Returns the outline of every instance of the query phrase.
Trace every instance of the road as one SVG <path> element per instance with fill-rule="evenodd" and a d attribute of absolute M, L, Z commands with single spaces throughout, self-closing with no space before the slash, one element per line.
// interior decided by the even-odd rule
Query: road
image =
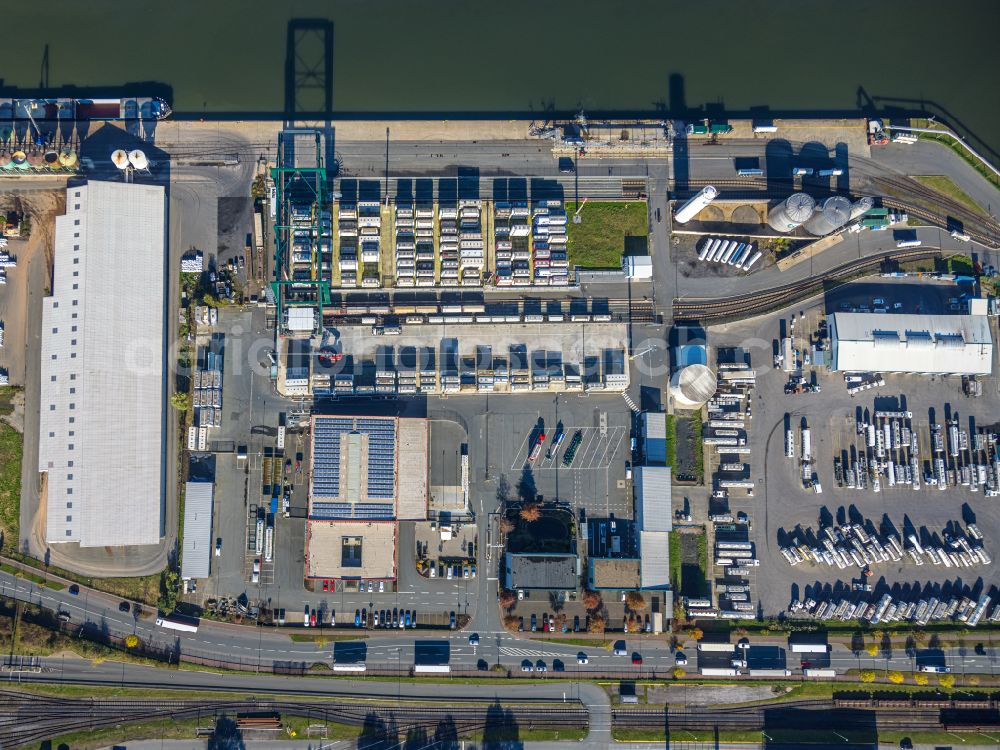
<path fill-rule="evenodd" d="M 325 629 L 317 634 L 342 638 L 359 634 L 359 640 L 334 640 L 322 645 L 292 640 L 287 634 L 268 629 L 245 627 L 203 620 L 197 633 L 177 633 L 156 626 L 152 614 L 137 618 L 118 610 L 119 599 L 83 588 L 76 597 L 67 589 L 58 591 L 0 571 L 0 594 L 69 614 L 71 628 L 84 627 L 97 635 L 104 634 L 122 638 L 135 632 L 146 644 L 172 653 L 172 657 L 249 670 L 280 668 L 303 669 L 318 661 L 333 666 L 335 653 L 347 654 L 347 663 L 363 661 L 371 672 L 407 673 L 419 652 L 422 661 L 449 664 L 454 673 L 473 673 L 500 663 L 514 676 L 543 678 L 562 676 L 556 669 L 561 662 L 566 677 L 648 677 L 668 674 L 675 665 L 673 653 L 661 637 L 638 635 L 625 639 L 626 656 L 617 656 L 597 643 L 591 646 L 521 638 L 501 630 L 434 631 L 361 631 L 350 628 Z M 980 648 L 971 636 L 965 646 L 944 648 L 929 660 L 947 663 L 956 676 L 970 674 L 996 676 L 1000 670 L 1000 645 L 984 638 Z M 925 658 L 896 647 L 889 656 L 856 655 L 843 644 L 833 644 L 829 666 L 841 673 L 851 669 L 912 672 Z M 750 663 L 751 669 L 785 669 L 800 675 L 797 655 L 782 650 L 772 639 L 751 648 Z M 699 653 L 690 642 L 684 649 L 690 663 L 684 668 L 691 674 L 699 670 Z M 712 666 L 728 666 L 726 655 L 716 652 L 705 658 L 713 659 Z M 546 672 L 521 672 L 522 664 L 545 664 Z M 481 638 L 478 647 L 469 643 L 473 631 Z M 642 655 L 642 665 L 631 664 L 633 653 Z M 589 664 L 577 664 L 577 655 L 585 653 Z"/>

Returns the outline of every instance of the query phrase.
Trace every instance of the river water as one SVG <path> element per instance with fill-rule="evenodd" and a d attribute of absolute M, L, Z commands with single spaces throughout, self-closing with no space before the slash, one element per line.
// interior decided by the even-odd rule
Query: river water
<path fill-rule="evenodd" d="M 698 113 L 739 115 L 767 109 L 778 114 L 853 114 L 874 109 L 935 112 L 996 157 L 1000 147 L 1000 72 L 996 44 L 1000 23 L 1000 3 L 995 0 L 908 0 L 896 4 L 855 0 L 718 0 L 714 2 L 559 0 L 290 0 L 171 0 L 159 3 L 103 0 L 51 0 L 21 4 L 6 14 L 0 69 L 4 87 L 35 88 L 47 79 L 49 88 L 70 85 L 111 89 L 130 83 L 154 82 L 167 92 L 178 116 L 281 116 L 294 97 L 299 109 L 325 109 L 327 93 L 333 115 L 517 116 L 578 110 L 694 116 Z M 317 76 L 285 75 L 290 23 L 297 19 L 304 31 L 295 34 L 300 74 L 311 69 Z M 324 63 L 324 29 L 330 31 L 332 71 Z M 319 87 L 296 86 L 296 97 L 285 96 L 294 81 Z"/>

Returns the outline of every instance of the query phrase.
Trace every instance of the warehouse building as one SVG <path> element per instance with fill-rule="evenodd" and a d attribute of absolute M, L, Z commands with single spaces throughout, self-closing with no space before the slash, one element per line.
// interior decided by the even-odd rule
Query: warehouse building
<path fill-rule="evenodd" d="M 513 590 L 530 590 L 573 591 L 578 587 L 580 572 L 577 554 L 567 553 L 505 553 L 506 588 Z"/>
<path fill-rule="evenodd" d="M 395 578 L 395 548 L 398 520 L 426 520 L 428 505 L 428 459 L 429 423 L 424 419 L 361 416 L 321 415 L 312 418 L 311 472 L 306 545 L 306 576 L 313 579 L 390 580 Z"/>
<path fill-rule="evenodd" d="M 164 534 L 164 438 L 166 426 L 164 356 L 166 241 L 166 205 L 163 187 L 115 182 L 92 182 L 67 189 L 67 213 L 56 218 L 52 295 L 43 300 L 38 471 L 46 473 L 46 542 L 77 543 L 84 547 L 156 545 Z"/>
<path fill-rule="evenodd" d="M 993 342 L 988 319 L 985 315 L 922 315 L 847 313 L 836 313 L 830 316 L 831 369 L 839 371 L 864 372 L 888 372 L 922 374 L 965 374 L 988 375 L 992 372 Z"/>
<path fill-rule="evenodd" d="M 634 471 L 634 487 L 636 510 L 636 523 L 638 530 L 640 570 L 640 587 L 644 589 L 668 589 L 670 585 L 669 560 L 669 535 L 672 530 L 671 497 L 672 492 L 671 467 L 638 466 Z"/>
<path fill-rule="evenodd" d="M 184 521 L 183 544 L 181 563 L 181 577 L 184 580 L 209 578 L 212 552 L 213 498 L 213 486 L 211 482 L 186 482 L 184 501 Z"/>

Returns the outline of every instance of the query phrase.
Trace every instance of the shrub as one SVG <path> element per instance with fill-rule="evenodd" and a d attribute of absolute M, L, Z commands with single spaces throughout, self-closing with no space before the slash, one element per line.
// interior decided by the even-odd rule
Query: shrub
<path fill-rule="evenodd" d="M 871 670 L 862 670 L 859 675 L 860 681 L 864 683 L 870 683 L 874 682 L 875 678 L 875 672 Z"/>
<path fill-rule="evenodd" d="M 636 612 L 641 611 L 646 608 L 647 604 L 646 601 L 641 593 L 637 591 L 627 592 L 625 603 L 628 609 Z"/>
<path fill-rule="evenodd" d="M 541 511 L 537 503 L 531 502 L 527 503 L 523 504 L 519 511 L 520 518 L 529 523 L 536 521 L 541 517 Z"/>
<path fill-rule="evenodd" d="M 675 667 L 672 671 L 673 678 L 678 680 L 684 678 L 686 675 L 686 671 L 681 667 Z"/>
<path fill-rule="evenodd" d="M 500 596 L 499 604 L 502 609 L 510 609 L 516 601 L 516 596 L 512 591 L 504 589 Z"/>
<path fill-rule="evenodd" d="M 509 615 L 504 618 L 503 622 L 506 629 L 510 631 L 517 631 L 519 624 L 519 618 L 513 615 Z"/>
<path fill-rule="evenodd" d="M 700 641 L 703 637 L 704 633 L 702 629 L 697 627 L 691 627 L 687 632 L 688 636 L 692 639 L 696 641 Z"/>
<path fill-rule="evenodd" d="M 926 686 L 928 683 L 928 678 L 926 674 L 920 673 L 914 674 L 914 679 L 915 683 L 919 686 Z"/>
<path fill-rule="evenodd" d="M 584 592 L 582 600 L 588 610 L 595 610 L 601 607 L 602 601 L 600 594 L 594 591 L 588 591 L 590 590 Z"/>
<path fill-rule="evenodd" d="M 904 677 L 902 673 L 897 671 L 893 671 L 888 674 L 888 680 L 894 684 L 900 684 L 904 681 Z"/>
<path fill-rule="evenodd" d="M 949 689 L 953 687 L 955 683 L 955 679 L 953 675 L 949 674 L 944 674 L 939 677 L 939 685 L 945 689 Z"/>
<path fill-rule="evenodd" d="M 124 642 L 126 647 L 130 649 L 136 648 L 139 644 L 139 640 L 138 636 L 134 634 L 131 634 L 126 637 Z"/>
<path fill-rule="evenodd" d="M 868 644 L 865 648 L 866 653 L 870 656 L 874 657 L 878 655 L 879 651 L 879 648 L 877 644 L 871 643 L 873 644 Z"/>
<path fill-rule="evenodd" d="M 513 520 L 505 516 L 501 520 L 499 526 L 501 532 L 506 535 L 511 533 L 516 527 L 516 526 Z"/>
<path fill-rule="evenodd" d="M 591 616 L 588 628 L 590 633 L 601 634 L 605 632 L 606 622 L 604 617 L 600 615 Z"/>

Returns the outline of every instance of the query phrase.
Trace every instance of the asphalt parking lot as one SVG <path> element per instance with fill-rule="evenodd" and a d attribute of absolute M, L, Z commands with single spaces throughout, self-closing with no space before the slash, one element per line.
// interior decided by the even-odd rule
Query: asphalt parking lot
<path fill-rule="evenodd" d="M 620 395 L 543 395 L 526 394 L 491 399 L 489 412 L 486 416 L 487 432 L 480 445 L 472 444 L 469 450 L 482 449 L 488 456 L 488 473 L 494 477 L 503 476 L 509 488 L 509 497 L 540 495 L 543 501 L 559 500 L 570 504 L 575 512 L 584 507 L 588 516 L 632 519 L 632 499 L 625 481 L 625 463 L 630 460 L 630 441 L 631 413 Z M 564 456 L 578 431 L 581 437 L 574 459 L 569 467 L 564 465 Z M 564 435 L 561 445 L 553 456 L 548 453 L 560 429 Z M 541 448 L 534 461 L 530 460 L 534 441 L 544 434 Z"/>
<path fill-rule="evenodd" d="M 940 534 L 949 523 L 977 523 L 993 563 L 959 570 L 926 564 L 918 568 L 905 554 L 899 563 L 888 562 L 873 566 L 874 575 L 869 581 L 879 592 L 949 583 L 953 587 L 989 587 L 1000 582 L 995 560 L 1000 546 L 1000 508 L 994 499 L 961 487 L 948 487 L 944 492 L 924 484 L 918 492 L 908 486 L 884 487 L 880 493 L 835 486 L 833 461 L 855 436 L 857 407 L 868 410 L 902 408 L 913 412 L 912 427 L 919 437 L 922 459 L 930 455 L 929 421 L 942 421 L 946 410 L 956 411 L 964 425 L 969 418 L 983 425 L 997 422 L 997 378 L 984 378 L 981 398 L 963 396 L 960 378 L 885 374 L 885 386 L 849 396 L 842 373 L 814 370 L 821 393 L 784 394 L 787 374 L 772 367 L 773 348 L 784 314 L 711 329 L 710 338 L 713 347 L 744 346 L 751 352 L 757 376 L 752 402 L 754 415 L 749 435 L 751 476 L 757 484 L 753 498 L 734 492 L 729 505 L 733 511 L 746 510 L 751 516 L 760 565 L 755 571 L 756 589 L 763 612 L 771 616 L 786 610 L 790 600 L 860 578 L 859 569 L 804 563 L 792 568 L 779 551 L 787 533 L 797 527 L 819 530 L 821 514 L 833 518 L 855 515 L 879 525 L 886 520 L 901 530 L 906 525 L 926 534 Z M 785 425 L 790 423 L 796 431 L 803 419 L 811 429 L 815 473 L 822 483 L 822 495 L 804 488 L 799 460 L 784 457 Z M 862 284 L 860 291 L 848 288 L 834 301 L 833 310 L 840 310 L 840 301 L 884 298 L 888 307 L 894 303 L 892 286 Z M 927 307 L 947 307 L 957 294 L 956 285 L 941 285 L 924 296 L 923 312 L 938 312 Z M 823 303 L 796 312 L 797 335 L 813 330 Z M 912 288 L 901 297 L 913 300 Z"/>

